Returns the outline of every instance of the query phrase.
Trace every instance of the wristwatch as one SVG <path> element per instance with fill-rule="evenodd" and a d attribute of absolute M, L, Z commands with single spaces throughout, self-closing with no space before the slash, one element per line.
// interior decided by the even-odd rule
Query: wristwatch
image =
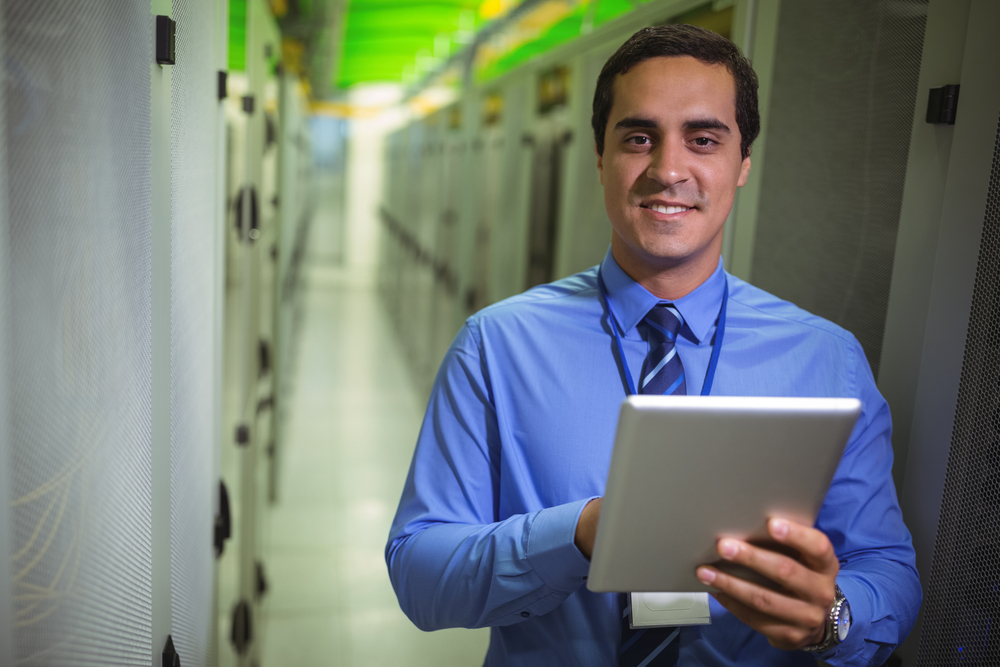
<path fill-rule="evenodd" d="M 850 605 L 839 586 L 835 584 L 835 599 L 827 618 L 824 639 L 818 644 L 805 647 L 801 650 L 811 652 L 824 652 L 832 649 L 846 640 L 851 626 L 851 618 Z"/>

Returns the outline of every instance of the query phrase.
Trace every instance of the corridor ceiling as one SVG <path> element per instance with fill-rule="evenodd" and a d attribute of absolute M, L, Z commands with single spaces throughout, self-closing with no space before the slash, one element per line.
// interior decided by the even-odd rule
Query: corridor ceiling
<path fill-rule="evenodd" d="M 401 82 L 408 67 L 415 72 L 418 61 L 445 57 L 465 40 L 471 41 L 477 25 L 484 20 L 479 7 L 487 4 L 487 14 L 492 4 L 501 5 L 497 0 L 368 0 L 351 0 L 348 4 L 336 83 L 338 88 L 346 88 L 358 83 L 382 81 Z"/>
<path fill-rule="evenodd" d="M 413 86 L 475 40 L 478 46 L 472 66 L 475 78 L 480 81 L 489 80 L 540 54 L 590 31 L 607 22 L 632 11 L 651 0 L 348 0 L 335 86 L 342 89 L 365 82 L 394 82 Z M 715 14 L 733 2 L 707 0 L 687 15 Z M 484 32 L 490 36 L 483 41 Z"/>
<path fill-rule="evenodd" d="M 308 81 L 312 100 L 337 99 L 339 92 L 358 84 L 385 82 L 402 84 L 412 91 L 435 81 L 451 86 L 461 80 L 461 72 L 468 65 L 475 80 L 485 82 L 649 2 L 674 3 L 663 0 L 229 0 L 230 36 L 229 69 L 242 70 L 248 1 L 274 16 L 282 35 L 281 53 L 268 58 L 276 64 L 279 59 L 292 71 L 301 73 Z M 732 0 L 707 0 L 670 21 L 691 22 L 726 34 L 732 20 Z M 475 41 L 474 51 L 466 48 Z"/>

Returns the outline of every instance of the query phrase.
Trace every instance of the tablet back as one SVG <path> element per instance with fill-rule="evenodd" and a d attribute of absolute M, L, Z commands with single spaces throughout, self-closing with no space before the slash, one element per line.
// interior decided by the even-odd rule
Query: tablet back
<path fill-rule="evenodd" d="M 767 540 L 767 517 L 781 517 L 808 525 L 814 523 L 862 406 L 857 399 L 641 395 L 627 397 L 622 406 L 588 580 L 590 591 L 642 591 L 677 592 L 711 590 L 696 579 L 695 570 L 699 564 L 714 563 L 732 571 L 730 564 L 719 564 L 715 544 L 720 537 Z"/>

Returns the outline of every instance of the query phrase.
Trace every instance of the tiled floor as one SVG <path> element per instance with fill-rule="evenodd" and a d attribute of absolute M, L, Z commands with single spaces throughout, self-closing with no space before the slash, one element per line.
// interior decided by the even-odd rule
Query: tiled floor
<path fill-rule="evenodd" d="M 415 628 L 400 611 L 388 578 L 382 551 L 406 473 L 424 407 L 410 382 L 396 338 L 373 288 L 358 287 L 329 260 L 330 253 L 309 251 L 305 308 L 294 389 L 288 400 L 289 418 L 279 468 L 279 502 L 264 512 L 261 537 L 269 587 L 262 606 L 260 667 L 362 666 L 481 665 L 488 640 L 487 631 L 449 630 L 427 634 Z"/>

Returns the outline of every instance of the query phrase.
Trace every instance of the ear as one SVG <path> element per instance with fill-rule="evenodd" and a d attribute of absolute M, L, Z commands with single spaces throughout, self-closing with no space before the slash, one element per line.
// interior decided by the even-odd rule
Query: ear
<path fill-rule="evenodd" d="M 596 143 L 594 145 L 595 154 L 597 155 L 597 167 L 599 175 L 599 179 L 602 186 L 603 186 L 603 156 L 598 151 Z"/>
<path fill-rule="evenodd" d="M 737 183 L 737 187 L 743 187 L 747 182 L 751 167 L 751 159 L 749 156 L 743 160 L 741 166 L 740 174 Z"/>

